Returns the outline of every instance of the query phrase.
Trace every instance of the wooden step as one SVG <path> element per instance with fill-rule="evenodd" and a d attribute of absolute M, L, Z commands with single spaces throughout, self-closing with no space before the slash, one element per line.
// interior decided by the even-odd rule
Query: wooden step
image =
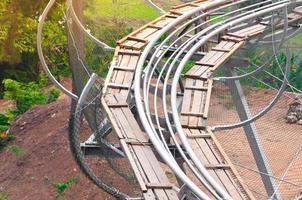
<path fill-rule="evenodd" d="M 206 91 L 204 92 L 208 91 L 208 87 L 193 86 L 187 86 L 183 89 L 187 90 L 191 90 L 202 91 Z"/>
<path fill-rule="evenodd" d="M 164 27 L 153 24 L 150 24 L 146 25 L 150 28 L 151 28 L 159 30 L 163 28 Z"/>
<path fill-rule="evenodd" d="M 136 56 L 140 56 L 141 54 L 141 52 L 140 51 L 136 51 L 124 50 L 122 49 L 118 51 L 118 54 L 121 55 L 125 55 Z"/>
<path fill-rule="evenodd" d="M 216 165 L 205 165 L 205 168 L 211 170 L 229 170 L 232 168 L 228 165 L 224 164 L 220 164 Z"/>
<path fill-rule="evenodd" d="M 222 52 L 228 53 L 232 50 L 230 49 L 226 49 L 215 47 L 214 47 L 210 50 L 220 52 Z"/>
<path fill-rule="evenodd" d="M 202 117 L 204 117 L 204 113 L 200 113 L 190 112 L 181 112 L 181 115 L 186 116 Z"/>
<path fill-rule="evenodd" d="M 153 144 L 148 141 L 142 141 L 135 139 L 125 139 L 123 140 L 127 143 L 126 144 L 134 146 L 150 146 Z"/>
<path fill-rule="evenodd" d="M 178 16 L 171 14 L 166 15 L 167 18 L 173 18 L 174 19 L 178 18 Z"/>
<path fill-rule="evenodd" d="M 112 67 L 115 69 L 113 70 L 117 70 L 129 72 L 133 72 L 137 69 L 129 67 L 117 66 Z"/>
<path fill-rule="evenodd" d="M 159 183 L 146 183 L 146 187 L 149 189 L 173 189 L 173 185 L 169 183 L 165 184 Z"/>
<path fill-rule="evenodd" d="M 190 139 L 205 138 L 211 138 L 213 137 L 209 134 L 191 134 L 186 136 Z"/>
<path fill-rule="evenodd" d="M 110 103 L 106 105 L 110 108 L 118 108 L 127 107 L 130 106 L 126 103 L 120 103 L 112 104 L 114 103 Z"/>
<path fill-rule="evenodd" d="M 121 89 L 129 89 L 132 87 L 130 86 L 125 85 L 114 83 L 108 83 L 107 86 L 108 88 Z"/>
<path fill-rule="evenodd" d="M 198 65 L 210 67 L 214 67 L 216 65 L 212 63 L 201 62 L 203 61 L 199 61 L 195 63 L 197 64 L 195 65 Z"/>

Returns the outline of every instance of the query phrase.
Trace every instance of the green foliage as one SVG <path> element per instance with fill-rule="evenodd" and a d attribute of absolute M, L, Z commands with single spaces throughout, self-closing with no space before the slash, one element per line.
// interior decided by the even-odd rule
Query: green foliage
<path fill-rule="evenodd" d="M 25 150 L 19 146 L 15 145 L 9 145 L 8 148 L 11 152 L 18 156 L 21 156 L 26 154 Z"/>
<path fill-rule="evenodd" d="M 59 89 L 54 88 L 52 89 L 48 92 L 48 98 L 47 103 L 50 103 L 56 101 L 59 97 L 61 93 Z"/>
<path fill-rule="evenodd" d="M 13 80 L 8 79 L 4 80 L 4 88 L 5 86 L 4 98 L 6 98 L 15 101 L 17 106 L 17 110 L 21 113 L 24 113 L 34 105 L 42 104 L 46 104 L 48 99 L 47 94 L 42 91 L 36 83 L 32 82 L 26 84 L 15 81 Z"/>
<path fill-rule="evenodd" d="M 67 189 L 78 182 L 80 178 L 81 177 L 77 176 L 72 178 L 71 178 L 66 181 L 57 183 L 54 184 L 55 189 L 56 187 L 57 192 L 56 197 L 58 198 L 64 195 L 65 194 L 65 190 Z"/>
<path fill-rule="evenodd" d="M 0 113 L 0 133 L 2 133 L 8 130 L 11 122 L 16 118 L 16 113 L 15 113 L 9 109 L 4 113 Z"/>
<path fill-rule="evenodd" d="M 188 72 L 195 64 L 195 61 L 190 61 L 192 60 L 189 61 L 185 64 L 183 72 L 184 74 Z"/>
<path fill-rule="evenodd" d="M 14 135 L 6 133 L 0 133 L 0 150 L 1 152 L 4 148 L 5 147 L 7 146 L 9 142 L 15 139 Z"/>
<path fill-rule="evenodd" d="M 59 92 L 58 91 L 54 89 L 49 92 L 44 92 L 40 86 L 44 84 L 42 83 L 36 83 L 32 82 L 26 83 L 21 83 L 13 80 L 7 79 L 5 80 L 4 81 L 4 88 L 5 86 L 4 98 L 6 98 L 15 101 L 17 108 L 17 112 L 20 114 L 25 112 L 33 106 L 36 105 L 43 105 L 56 100 L 59 96 Z"/>
<path fill-rule="evenodd" d="M 0 200 L 9 200 L 9 195 L 4 193 L 0 192 Z"/>
<path fill-rule="evenodd" d="M 33 0 L 25 0 L 21 1 L 13 0 L 0 1 L 0 83 L 4 78 L 8 78 L 23 82 L 36 81 L 39 76 L 40 70 L 36 48 L 36 35 L 38 22 L 38 18 L 48 1 L 46 0 L 37 1 Z M 56 77 L 67 76 L 71 74 L 68 66 L 67 45 L 67 37 L 64 22 L 64 14 L 62 11 L 62 6 L 57 3 L 55 7 L 52 11 L 50 16 L 46 22 L 44 27 L 43 44 L 44 50 L 48 64 L 51 66 L 51 70 Z M 0 84 L 0 94 L 1 92 L 1 86 Z M 59 0 L 58 3 L 63 2 Z"/>

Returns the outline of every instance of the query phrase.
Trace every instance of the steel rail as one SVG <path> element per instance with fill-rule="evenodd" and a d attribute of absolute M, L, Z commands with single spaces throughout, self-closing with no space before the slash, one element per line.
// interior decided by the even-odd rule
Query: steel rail
<path fill-rule="evenodd" d="M 299 26 L 296 31 L 291 34 L 287 36 L 286 40 L 290 39 L 294 37 L 298 34 L 301 33 L 302 29 L 302 25 L 300 23 Z M 275 40 L 273 41 L 259 41 L 260 45 L 261 44 L 267 45 L 265 44 L 279 43 L 282 41 L 280 40 Z M 269 35 L 268 37 L 270 37 Z"/>
<path fill-rule="evenodd" d="M 153 54 L 148 65 L 145 70 L 145 73 L 148 75 L 150 66 L 153 62 L 153 61 L 160 51 L 162 51 L 162 48 L 167 41 L 172 37 L 174 37 L 172 35 L 177 33 L 178 31 L 192 23 L 197 20 L 207 15 L 203 14 L 202 14 L 197 17 L 191 20 L 177 29 L 172 33 L 162 42 L 160 46 L 157 47 L 155 52 Z M 179 37 L 163 51 L 158 59 L 159 60 L 168 52 L 171 47 L 172 47 L 179 41 L 183 38 L 187 36 L 187 34 L 199 28 L 209 22 L 215 20 L 215 18 L 197 26 L 186 32 L 186 33 Z M 261 4 L 264 4 L 272 1 L 273 0 L 268 0 L 266 1 L 248 6 L 229 13 L 230 14 L 242 11 L 246 9 L 251 8 L 257 6 Z M 233 6 L 243 2 L 250 1 L 248 0 L 242 0 L 231 4 L 229 5 L 232 6 Z M 144 83 L 143 85 L 145 86 L 147 82 L 146 77 L 148 77 L 150 76 L 145 76 L 144 79 Z M 222 9 L 228 7 L 230 7 L 228 5 L 223 7 L 219 9 Z M 156 66 L 158 65 L 160 61 L 157 61 L 155 65 Z M 221 16 L 226 16 L 229 14 L 225 14 Z M 145 102 L 148 99 L 144 99 Z M 146 91 L 145 87 L 144 90 L 145 91 Z M 212 11 L 208 12 L 211 13 Z M 153 73 L 154 72 L 150 73 L 153 74 Z M 149 81 L 150 81 L 150 79 L 149 77 Z"/>
<path fill-rule="evenodd" d="M 86 35 L 89 38 L 106 51 L 114 51 L 114 49 L 115 48 L 111 47 L 104 42 L 103 42 L 98 39 L 93 35 L 91 34 L 89 30 L 86 29 L 80 20 L 75 12 L 73 5 L 73 0 L 67 0 L 67 5 L 68 5 L 67 9 L 70 10 L 71 16 L 72 14 L 72 20 L 73 18 L 76 24 Z"/>
<path fill-rule="evenodd" d="M 156 137 L 155 136 L 155 138 L 156 138 Z"/>
<path fill-rule="evenodd" d="M 166 121 L 168 122 L 166 122 L 168 125 L 169 131 L 171 136 L 175 141 L 174 143 L 178 145 L 178 143 L 176 139 L 174 139 L 175 137 L 172 129 L 169 120 Z M 154 108 L 157 108 L 157 101 L 156 101 L 158 86 L 159 82 L 159 78 L 157 81 L 156 89 L 154 97 Z M 169 118 L 167 116 L 167 112 L 165 101 L 164 99 L 163 102 L 164 111 L 166 119 L 168 119 Z M 159 123 L 158 121 L 158 117 L 157 110 L 155 110 L 155 116 L 157 116 L 157 124 Z M 163 71 L 164 71 L 165 65 L 162 69 L 161 74 L 158 76 L 161 76 Z M 149 108 L 146 108 L 147 116 L 149 112 L 148 109 Z M 184 151 L 178 146 L 180 152 Z M 163 94 L 163 98 L 165 99 L 166 95 L 167 94 Z M 168 61 L 167 59 L 166 63 L 169 63 L 169 60 Z M 166 53 L 164 52 L 161 54 L 163 55 Z M 150 78 L 148 84 L 150 85 Z M 208 22 L 207 20 L 207 23 L 211 21 L 210 19 Z M 169 77 L 168 73 L 166 77 Z M 227 6 L 231 6 L 233 5 L 229 5 Z M 170 59 L 172 57 L 168 58 Z M 152 76 L 148 76 L 151 77 L 152 77 Z M 206 14 L 208 14 L 207 12 Z M 172 54 L 171 56 L 173 56 Z M 150 74 L 152 75 L 152 73 Z M 237 11 L 238 13 L 238 10 Z M 160 128 L 159 129 L 160 131 Z"/>
<path fill-rule="evenodd" d="M 286 65 L 286 70 L 282 85 L 278 91 L 278 92 L 271 102 L 263 109 L 251 118 L 241 122 L 229 125 L 220 125 L 211 127 L 209 128 L 213 131 L 218 131 L 232 129 L 241 127 L 256 121 L 257 120 L 263 116 L 272 109 L 274 105 L 278 102 L 281 97 L 286 89 L 286 88 L 288 84 L 288 79 L 290 71 L 291 70 L 289 70 L 291 66 L 290 63 Z M 288 62 L 290 62 L 290 59 L 288 59 Z"/>
<path fill-rule="evenodd" d="M 289 83 L 288 77 L 290 72 L 288 68 L 290 64 L 287 63 L 291 61 L 290 56 L 288 51 L 287 49 L 287 53 L 286 58 L 287 56 L 286 72 L 284 73 L 279 63 L 278 64 L 279 67 L 284 77 L 283 82 L 282 80 L 282 85 L 278 91 L 278 92 L 273 100 L 263 109 L 251 118 L 244 121 L 242 121 L 238 123 L 227 125 L 217 125 L 210 128 L 214 131 L 218 131 L 230 129 L 237 128 L 244 126 L 257 120 L 260 118 L 272 109 L 272 108 L 278 101 L 281 97 Z M 285 30 L 287 31 L 288 24 L 287 17 L 285 20 Z M 275 59 L 277 59 L 275 49 L 274 51 Z"/>
<path fill-rule="evenodd" d="M 229 80 L 238 80 L 246 77 L 249 76 L 257 74 L 263 71 L 266 66 L 267 65 L 272 62 L 273 59 L 275 59 L 275 54 L 272 55 L 270 59 L 268 59 L 268 61 L 261 66 L 259 66 L 252 62 L 250 62 L 250 64 L 258 68 L 253 71 L 242 75 L 226 77 L 221 77 L 213 78 L 213 80 L 221 81 L 220 80 L 224 81 Z M 278 50 L 279 51 L 287 38 L 288 20 L 285 20 L 285 23 L 281 40 L 279 45 Z M 285 12 L 285 14 L 284 19 L 288 17 L 287 14 L 287 12 Z M 274 16 L 272 16 L 273 21 L 274 20 Z M 272 27 L 274 27 L 274 24 L 272 24 Z M 273 36 L 272 39 L 273 41 Z"/>
<path fill-rule="evenodd" d="M 218 199 L 222 198 L 212 189 L 210 185 L 208 185 L 207 180 L 202 177 L 196 170 L 183 151 L 178 142 L 173 132 L 173 129 L 168 119 L 166 123 L 167 123 L 171 138 L 173 139 L 174 143 L 176 146 L 181 155 L 192 171 L 196 176 L 205 186 L 217 199 Z M 158 77 L 155 89 L 154 100 L 154 108 L 157 108 L 157 95 L 159 82 L 162 80 Z M 157 109 L 155 109 L 155 113 L 157 126 L 161 136 L 163 135 L 159 121 Z M 145 102 L 145 104 L 146 114 L 149 120 L 150 124 L 152 123 L 149 106 L 148 107 L 148 102 Z M 155 71 L 154 72 L 155 66 L 150 74 L 152 75 L 148 75 L 149 78 L 148 82 L 147 91 L 148 92 L 149 90 L 151 79 L 150 79 Z M 207 13 L 203 13 L 200 17 L 205 16 L 210 13 L 218 10 L 223 9 L 221 8 L 213 10 Z M 165 118 L 167 119 L 169 118 L 166 110 L 165 103 L 164 106 L 164 110 Z M 164 65 L 159 75 L 161 78 L 165 67 Z M 164 139 L 162 141 L 166 147 L 168 145 L 167 144 Z M 234 5 L 234 2 L 232 5 L 228 5 L 223 7 L 223 8 L 228 7 Z M 145 96 L 144 100 L 149 98 L 146 98 L 147 94 L 146 92 L 144 92 Z M 209 20 L 203 24 L 208 23 L 213 20 Z M 155 128 L 152 127 L 154 132 L 155 132 Z M 164 52 L 161 54 L 163 55 L 166 53 Z M 163 95 L 163 98 L 165 98 L 165 95 Z M 194 19 L 190 21 L 190 22 L 195 20 Z M 194 31 L 192 30 L 187 33 Z M 197 27 L 193 28 L 196 29 L 196 28 Z M 168 63 L 168 62 L 169 61 L 165 62 Z M 159 58 L 158 61 L 160 60 Z"/>
<path fill-rule="evenodd" d="M 166 95 L 164 92 L 163 97 L 163 105 L 165 111 L 166 109 L 166 105 L 165 101 Z M 199 161 L 197 158 L 194 163 L 196 163 L 194 164 L 198 163 L 197 166 L 198 164 L 199 170 L 202 170 L 202 164 L 197 162 L 199 162 Z M 205 170 L 204 173 L 205 175 L 207 173 L 207 170 Z M 203 30 L 205 34 L 206 31 L 207 30 Z M 169 77 L 169 75 L 168 73 L 166 77 Z M 174 59 L 174 63 L 175 61 L 176 60 L 178 59 Z M 207 175 L 205 176 L 209 177 L 209 175 Z M 170 61 L 165 62 L 167 63 Z M 182 53 L 181 51 L 180 55 Z M 167 82 L 167 79 L 166 80 Z M 164 85 L 165 87 L 165 84 Z"/>
<path fill-rule="evenodd" d="M 156 50 L 153 54 L 153 55 L 149 61 L 149 63 L 146 68 L 145 71 L 146 76 L 144 78 L 143 90 L 145 94 L 144 101 L 147 105 L 148 99 L 147 97 L 146 97 L 149 90 L 148 88 L 150 87 L 150 82 L 156 66 L 159 64 L 160 60 L 178 40 L 182 38 L 182 37 L 179 38 L 166 48 L 166 50 L 162 52 L 158 59 L 158 60 L 155 65 L 152 64 L 155 56 L 158 56 L 158 54 L 165 42 L 172 37 L 172 34 L 168 36 L 159 47 L 158 46 Z M 192 41 L 194 38 L 190 38 L 189 40 L 185 42 L 179 47 L 173 52 L 175 52 L 183 46 L 188 42 Z M 151 64 L 153 65 L 154 68 L 152 70 L 151 75 L 149 75 L 147 74 L 150 70 Z M 209 22 L 208 21 L 204 23 L 200 25 L 200 26 L 204 25 Z M 171 55 L 168 61 L 165 62 L 168 63 L 171 59 Z M 193 20 L 182 26 L 182 27 L 194 20 L 193 18 Z M 237 11 L 238 12 L 244 10 L 242 9 L 241 9 Z M 180 57 L 177 57 L 174 61 L 178 59 Z M 249 8 L 254 6 L 248 6 Z M 177 32 L 177 30 L 173 32 L 173 33 Z M 262 4 L 265 3 L 265 2 L 260 3 Z M 234 13 L 236 13 L 237 12 L 235 10 Z M 219 24 L 215 25 L 213 26 L 219 26 L 217 25 Z M 196 40 L 197 36 L 195 36 L 195 38 Z M 197 35 L 200 36 L 201 36 L 201 34 Z M 269 1 L 265 1 L 267 2 L 271 2 Z M 186 32 L 189 33 L 190 31 Z M 256 6 L 256 5 L 257 4 L 253 5 Z M 181 28 L 180 26 L 179 30 Z M 184 51 L 181 52 L 184 53 Z M 165 67 L 164 65 L 163 69 Z M 149 84 L 146 83 L 149 82 Z M 205 15 L 200 15 L 203 16 Z M 185 36 L 184 34 L 183 37 Z M 147 79 L 148 76 L 148 81 Z M 209 21 L 211 21 L 210 19 Z M 172 55 L 174 55 L 173 53 Z"/>
<path fill-rule="evenodd" d="M 167 12 L 161 8 L 157 5 L 151 0 L 146 0 L 149 5 L 150 5 L 157 10 L 158 10 L 159 13 L 163 15 L 164 14 Z"/>
<path fill-rule="evenodd" d="M 45 72 L 54 85 L 57 87 L 64 93 L 71 98 L 77 101 L 78 100 L 78 96 L 67 89 L 59 82 L 58 82 L 54 76 L 51 72 L 47 64 L 43 53 L 42 44 L 42 36 L 44 23 L 47 16 L 50 10 L 53 6 L 56 1 L 57 0 L 50 0 L 47 5 L 42 14 L 39 18 L 38 28 L 37 35 L 37 50 L 38 54 L 41 64 L 42 67 Z"/>
<path fill-rule="evenodd" d="M 188 25 L 189 23 L 193 23 L 196 19 L 207 15 L 207 13 L 203 14 L 198 17 L 191 20 L 176 30 L 166 38 L 153 54 L 152 58 L 150 59 L 149 63 L 145 69 L 145 74 L 144 79 L 143 90 L 145 95 L 144 96 L 144 101 L 147 106 L 147 110 L 149 110 L 148 101 L 147 95 L 150 87 L 150 83 L 154 73 L 156 69 L 155 66 L 157 66 L 163 57 L 169 50 L 174 44 L 184 37 L 189 33 L 197 28 L 198 28 L 216 19 L 214 18 L 212 19 L 203 23 L 192 29 L 185 34 L 180 37 L 176 40 L 163 51 L 162 51 L 160 56 L 158 58 L 157 62 L 154 64 L 152 64 L 156 54 L 156 56 L 158 56 L 158 52 L 162 50 L 161 48 L 167 40 L 171 38 L 173 34 L 174 32 L 174 34 L 183 27 Z M 249 1 L 247 0 L 242 0 L 220 8 L 221 9 L 238 4 L 242 2 Z M 246 7 L 229 13 L 235 13 L 243 10 L 248 8 L 249 7 L 257 6 L 255 3 L 255 5 Z M 149 73 L 151 65 L 153 66 L 150 75 L 148 74 L 146 73 Z M 171 56 L 175 55 L 173 54 L 172 54 L 169 59 L 169 60 L 165 62 L 167 63 L 171 60 Z M 180 49 L 186 43 L 184 43 L 177 49 Z M 159 76 L 161 77 L 163 73 L 163 69 L 161 72 Z M 215 11 L 220 9 L 216 9 L 212 11 Z M 260 3 L 262 4 L 265 3 L 265 2 Z M 226 15 L 228 14 L 224 15 L 222 16 L 228 16 Z M 268 0 L 270 1 L 266 1 L 269 2 L 272 0 Z M 162 69 L 166 67 L 164 66 Z M 209 13 L 212 12 L 211 10 Z M 173 51 L 176 52 L 177 50 Z"/>
<path fill-rule="evenodd" d="M 266 9 L 249 15 L 233 21 L 220 27 L 216 30 L 215 31 L 210 33 L 205 37 L 195 44 L 193 48 L 188 52 L 181 62 L 175 74 L 172 85 L 171 94 L 171 101 L 173 118 L 175 122 L 176 129 L 182 134 L 178 134 L 183 136 L 180 138 L 184 140 L 182 141 L 184 145 L 188 145 L 188 141 L 187 141 L 186 137 L 183 137 L 184 135 L 182 128 L 179 122 L 180 120 L 178 115 L 177 112 L 175 96 L 175 91 L 176 93 L 177 89 L 175 86 L 175 80 L 177 80 L 180 78 L 181 72 L 184 67 L 186 62 L 191 58 L 192 52 L 194 52 L 210 38 L 230 27 L 234 26 L 234 25 L 250 19 L 253 18 L 261 16 L 267 13 L 275 11 L 285 7 L 289 5 L 289 1 L 285 1 L 286 3 L 269 8 Z"/>
<path fill-rule="evenodd" d="M 162 35 L 170 30 L 181 21 L 187 19 L 194 14 L 207 9 L 208 8 L 220 5 L 228 1 L 222 0 L 217 0 L 193 9 L 189 12 L 181 16 L 170 24 L 166 26 L 161 30 L 159 34 L 154 37 L 148 44 L 142 54 L 138 62 L 138 66 L 136 70 L 134 82 L 134 93 L 136 105 L 137 110 L 141 120 L 143 126 L 155 148 L 159 154 L 166 163 L 183 182 L 201 199 L 209 199 L 209 197 L 197 187 L 195 183 L 190 179 L 187 176 L 181 169 L 178 165 L 174 165 L 174 162 L 171 162 L 169 154 L 166 151 L 163 145 L 157 141 L 157 138 L 151 127 L 145 114 L 144 108 L 142 104 L 142 100 L 140 92 L 140 82 L 142 74 L 144 62 L 148 55 L 154 45 Z"/>

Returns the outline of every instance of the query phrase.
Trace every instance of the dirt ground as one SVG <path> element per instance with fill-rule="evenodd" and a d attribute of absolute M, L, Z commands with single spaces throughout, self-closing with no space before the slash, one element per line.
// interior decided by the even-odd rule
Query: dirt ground
<path fill-rule="evenodd" d="M 65 195 L 58 199 L 75 199 L 100 200 L 115 199 L 98 188 L 82 174 L 74 161 L 69 148 L 68 137 L 69 99 L 63 95 L 57 102 L 44 106 L 37 106 L 25 113 L 11 128 L 11 132 L 16 135 L 16 139 L 9 145 L 16 145 L 22 149 L 21 155 L 17 155 L 9 148 L 0 153 L 0 193 L 8 193 L 10 200 L 43 200 L 56 199 L 57 192 L 54 184 L 68 180 L 74 177 L 80 177 L 79 182 L 66 189 Z M 261 140 L 274 173 L 276 180 L 284 199 L 292 199 L 302 192 L 302 153 L 297 152 L 302 143 L 302 126 L 286 124 L 284 119 L 288 106 L 292 99 L 284 96 L 273 109 L 256 123 Z M 215 133 L 221 144 L 237 168 L 243 179 L 258 199 L 267 199 L 259 172 L 258 172 L 246 137 L 242 129 L 236 129 L 229 131 Z M 238 120 L 235 109 L 228 96 L 228 91 L 224 88 L 215 88 L 212 97 L 209 124 L 233 123 Z M 126 191 L 132 192 L 136 189 L 123 177 L 118 175 L 105 160 L 94 161 L 94 167 L 107 180 Z M 265 90 L 249 89 L 246 95 L 253 114 L 265 106 L 273 97 L 275 92 Z M 11 104 L 3 101 L 0 107 Z M 165 169 L 167 173 L 173 176 L 169 169 Z M 284 181 L 280 181 L 284 175 Z"/>
<path fill-rule="evenodd" d="M 55 199 L 56 195 L 56 190 L 52 183 L 63 182 L 73 177 L 80 176 L 80 181 L 66 190 L 66 195 L 61 198 L 64 199 L 114 199 L 100 190 L 89 181 L 85 176 L 81 174 L 75 162 L 69 149 L 68 138 L 69 103 L 66 99 L 62 99 L 54 103 L 46 106 L 38 106 L 30 110 L 17 121 L 10 130 L 16 135 L 16 140 L 11 143 L 23 149 L 22 155 L 15 155 L 11 150 L 7 149 L 0 154 L 0 192 L 4 193 L 9 195 L 9 199 L 14 200 L 32 200 Z"/>

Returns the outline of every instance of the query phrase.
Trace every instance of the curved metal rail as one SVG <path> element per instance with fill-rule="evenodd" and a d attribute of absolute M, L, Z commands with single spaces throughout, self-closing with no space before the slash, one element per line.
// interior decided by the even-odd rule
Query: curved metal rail
<path fill-rule="evenodd" d="M 56 1 L 54 0 L 50 0 L 47 5 L 45 9 L 39 19 L 38 29 L 37 36 L 37 49 L 40 61 L 43 68 L 45 72 L 54 85 L 57 87 L 64 93 L 71 98 L 75 100 L 78 100 L 78 96 L 73 93 L 67 89 L 60 83 L 59 83 L 51 72 L 47 64 L 43 53 L 42 46 L 42 36 L 44 23 L 47 16 L 50 10 L 53 6 Z"/>
<path fill-rule="evenodd" d="M 168 14 L 151 1 L 146 1 L 162 14 L 166 13 L 163 17 L 145 26 L 119 42 L 113 59 L 117 61 L 120 55 L 126 55 L 129 60 L 125 62 L 113 62 L 103 90 L 102 104 L 120 140 L 122 148 L 132 164 L 141 188 L 146 192 L 144 197 L 153 199 L 149 195 L 159 196 L 166 195 L 172 199 L 176 198 L 170 186 L 166 184 L 166 180 L 161 172 L 154 172 L 162 186 L 155 183 L 154 174 L 141 171 L 146 165 L 144 155 L 138 152 L 147 152 L 152 157 L 149 147 L 144 146 L 136 148 L 137 142 L 133 142 L 133 138 L 143 144 L 148 143 L 144 140 L 148 137 L 159 155 L 181 181 L 200 199 L 210 199 L 212 198 L 193 182 L 175 160 L 165 139 L 163 128 L 166 128 L 175 145 L 192 172 L 213 197 L 217 199 L 236 199 L 213 177 L 190 144 L 189 139 L 182 124 L 179 109 L 178 84 L 181 79 L 183 70 L 188 61 L 202 48 L 206 49 L 210 39 L 216 36 L 221 37 L 229 30 L 240 30 L 242 25 L 251 23 L 255 19 L 270 19 L 274 17 L 274 13 L 284 11 L 284 26 L 281 41 L 272 39 L 271 43 L 280 42 L 279 49 L 285 40 L 298 33 L 300 29 L 288 36 L 287 31 L 288 27 L 287 10 L 295 5 L 300 5 L 302 1 L 283 0 L 279 1 L 268 0 L 246 5 L 250 0 L 231 1 L 233 0 L 197 1 L 183 5 L 190 7 L 182 12 L 177 10 L 180 6 L 175 7 Z M 290 66 L 290 59 L 288 58 L 281 86 L 276 96 L 268 106 L 256 115 L 237 124 L 211 127 L 206 126 L 204 130 L 211 135 L 211 130 L 221 130 L 243 126 L 255 121 L 271 109 L 281 96 L 288 84 L 288 78 Z M 42 65 L 51 80 L 70 97 L 77 100 L 77 96 L 67 90 L 57 82 L 50 72 L 43 56 L 41 39 L 44 21 L 55 0 L 51 0 L 39 20 L 38 37 L 38 50 Z M 214 80 L 235 80 L 256 74 L 264 70 L 266 64 L 271 62 L 275 57 L 271 57 L 266 63 L 252 72 L 238 76 L 212 78 L 212 74 L 223 62 L 203 78 L 210 87 Z M 72 0 L 68 0 L 69 9 L 77 25 L 92 40 L 105 49 L 109 50 L 113 49 L 93 36 L 81 23 L 73 9 Z M 121 198 L 128 198 L 128 196 L 110 188 L 105 184 L 96 179 L 89 172 L 85 167 L 84 172 L 98 185 L 108 192 Z M 134 91 L 135 107 L 139 116 L 139 120 L 131 116 L 128 99 L 130 94 L 132 84 Z M 238 197 L 254 199 L 248 189 L 239 181 Z M 238 39 L 232 35 L 231 39 L 238 42 L 238 48 L 228 55 L 228 59 L 249 40 L 248 35 L 243 39 Z M 79 100 L 76 113 L 81 109 L 81 104 L 95 76 L 93 75 L 84 90 Z M 165 118 L 165 127 L 160 123 L 159 114 L 162 110 L 158 105 L 161 101 L 163 109 L 163 114 Z M 82 152 L 76 148 L 72 147 L 76 158 L 83 158 Z M 162 26 L 155 24 L 162 19 L 169 19 L 169 23 Z M 138 131 L 140 123 L 144 127 L 144 132 L 133 134 L 131 130 Z M 151 91 L 151 84 L 156 77 L 156 83 L 154 95 Z M 78 135 L 72 135 L 72 141 L 79 146 Z M 274 25 L 266 26 L 262 31 L 268 31 L 271 26 L 274 30 Z M 220 22 L 212 23 L 220 17 L 226 18 Z M 156 29 L 156 31 L 149 30 L 143 33 L 144 28 Z M 140 34 L 145 35 L 144 38 L 133 37 Z M 154 108 L 155 120 L 152 115 L 151 108 Z M 116 78 L 116 83 L 111 83 L 112 77 Z M 159 169 L 158 164 L 150 168 Z M 154 189 L 160 187 L 163 193 Z M 146 184 L 146 178 L 152 183 Z M 162 96 L 158 93 L 162 89 Z M 119 78 L 120 73 L 124 76 Z"/>

